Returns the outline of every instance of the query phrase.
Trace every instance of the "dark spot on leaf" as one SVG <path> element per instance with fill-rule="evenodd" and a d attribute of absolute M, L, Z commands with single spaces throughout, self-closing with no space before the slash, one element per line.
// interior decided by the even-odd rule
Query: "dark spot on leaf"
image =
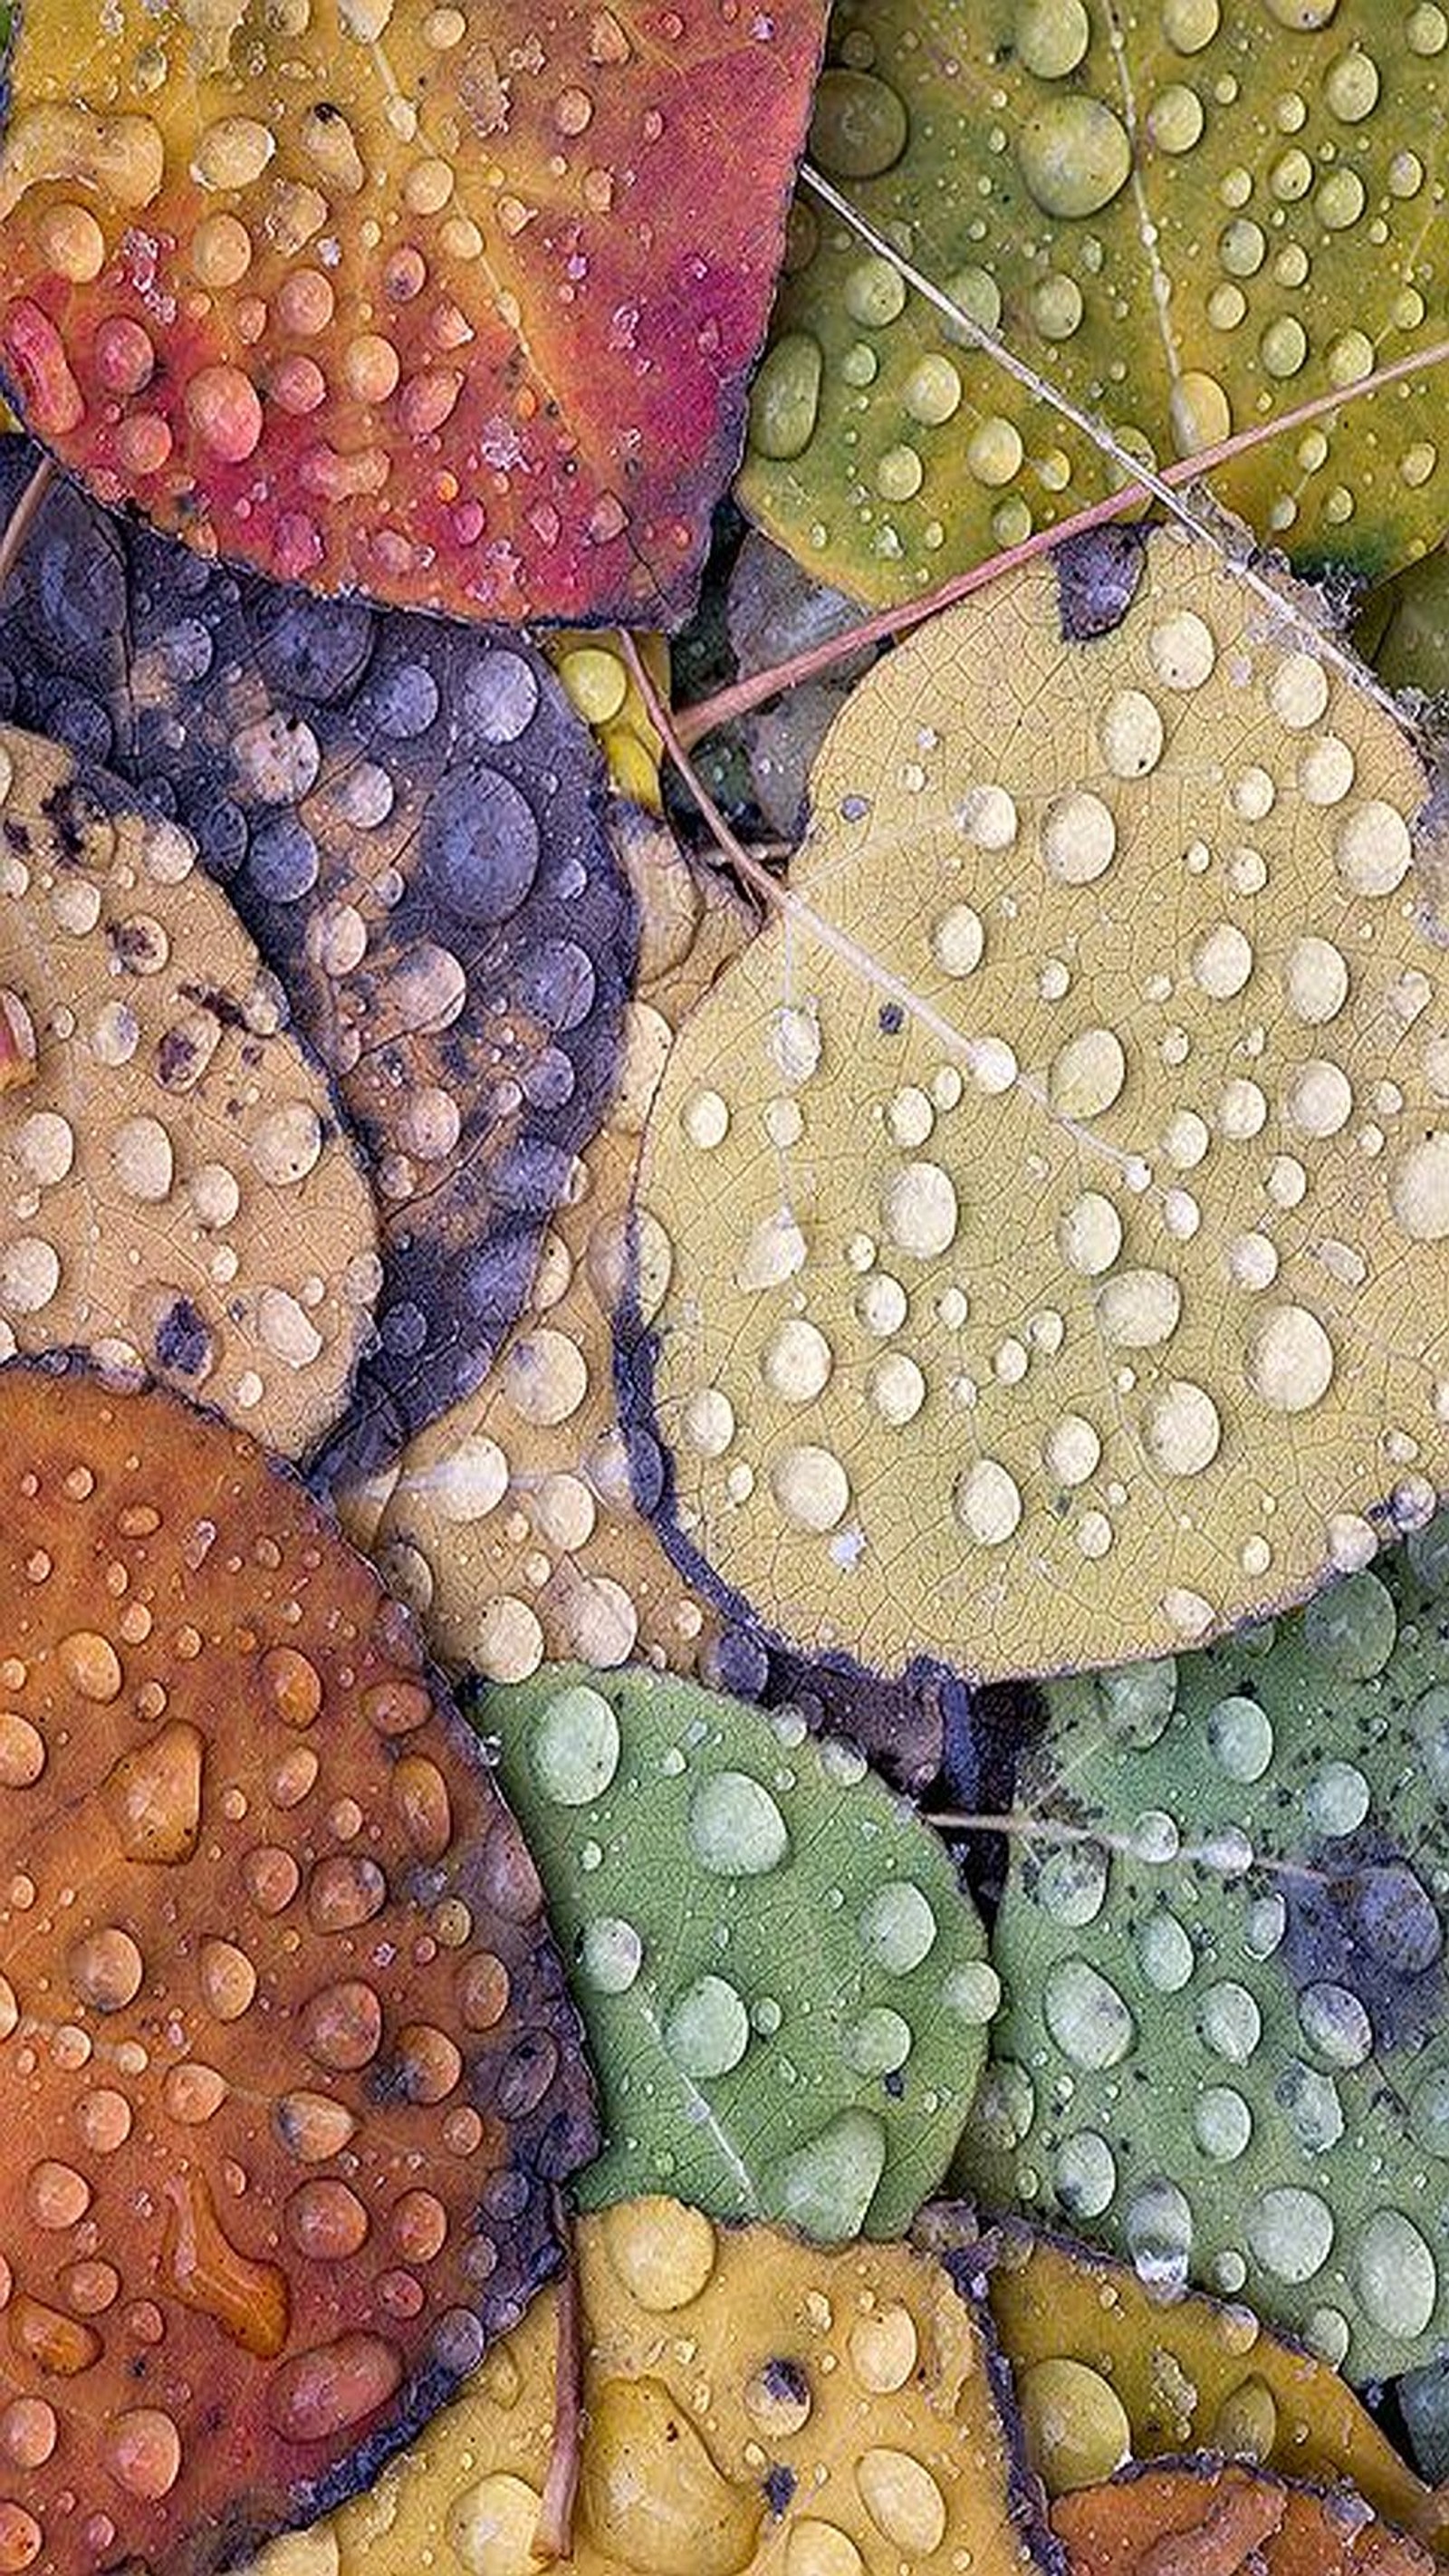
<path fill-rule="evenodd" d="M 1057 576 L 1060 624 L 1063 642 L 1087 642 L 1113 631 L 1123 620 L 1135 597 L 1143 569 L 1145 537 L 1137 528 L 1109 525 L 1066 540 L 1050 556 Z"/>
<path fill-rule="evenodd" d="M 1370 2017 L 1377 2053 L 1417 2046 L 1430 2037 L 1442 2020 L 1445 2000 L 1442 1926 L 1433 1901 L 1416 1871 L 1378 1827 L 1366 1824 L 1351 1834 L 1318 1841 L 1280 1883 L 1288 1915 L 1281 1956 L 1298 1989 L 1323 1981 L 1341 1986 L 1358 1997 Z"/>

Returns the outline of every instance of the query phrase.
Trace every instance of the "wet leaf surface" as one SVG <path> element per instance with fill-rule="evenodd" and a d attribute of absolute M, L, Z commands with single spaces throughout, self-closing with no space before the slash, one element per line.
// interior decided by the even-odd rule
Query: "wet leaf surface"
<path fill-rule="evenodd" d="M 541 1234 L 612 1091 L 636 934 L 633 906 L 603 829 L 599 758 L 539 654 L 522 640 L 320 600 L 205 567 L 172 545 L 111 523 L 64 483 L 49 498 L 21 556 L 0 624 L 0 705 L 112 766 L 184 822 L 290 996 L 295 1024 L 331 1073 L 371 1160 L 382 1216 L 385 1277 L 353 1415 L 321 1464 L 326 1481 L 369 1470 L 485 1376 L 531 1284 Z M 30 448 L 0 441 L 0 476 L 13 504 L 35 458 Z"/>
<path fill-rule="evenodd" d="M 1193 454 L 1437 341 L 1435 172 L 1449 121 L 1449 23 L 1438 7 L 1344 1 L 1168 0 L 1128 13 L 1109 0 L 980 0 L 967 21 L 946 0 L 848 0 L 832 14 L 829 63 L 816 95 L 809 154 L 823 173 L 975 323 L 999 335 L 1028 370 L 1113 432 L 1121 450 L 1162 463 Z M 769 352 L 753 385 L 750 450 L 740 496 L 810 572 L 867 599 L 906 600 L 1082 507 L 1127 478 L 1082 430 L 1012 378 L 805 188 L 799 193 Z M 1213 478 L 1217 494 L 1310 571 L 1338 565 L 1375 580 L 1434 541 L 1449 522 L 1449 461 L 1437 378 L 1428 371 L 1254 450 Z"/>
<path fill-rule="evenodd" d="M 1434 2563 L 1418 2545 L 1377 2523 L 1358 2499 L 1317 2493 L 1238 2466 L 1185 2465 L 1152 2470 L 1066 2497 L 1053 2508 L 1052 2526 L 1068 2547 L 1072 2576 L 1428 2576 Z"/>
<path fill-rule="evenodd" d="M 533 29 L 499 11 L 393 8 L 384 0 L 270 16 L 235 1 L 27 1 L 12 48 L 0 190 L 0 363 L 30 425 L 110 503 L 128 499 L 199 548 L 277 577 L 467 616 L 668 624 L 688 606 L 714 504 L 738 456 L 746 374 L 763 334 L 824 20 L 819 0 L 784 0 L 767 15 L 705 0 L 686 15 L 652 5 L 616 12 L 575 0 Z"/>
<path fill-rule="evenodd" d="M 1050 1730 L 1022 1770 L 1011 1877 L 992 1946 L 1006 1994 L 993 2067 L 973 2115 L 958 2174 L 991 2201 L 1026 2200 L 1129 2252 L 1148 2288 L 1169 2294 L 1193 2279 L 1296 2329 L 1359 2383 L 1435 2358 L 1449 2304 L 1438 2211 L 1449 2147 L 1449 2034 L 1439 1862 L 1449 1770 L 1444 1593 L 1449 1577 L 1449 1528 L 1428 1516 L 1407 1547 L 1333 1585 L 1304 1613 L 1193 1657 L 1049 1686 Z"/>
<path fill-rule="evenodd" d="M 1193 2293 L 1165 2302 L 1138 2278 L 1131 2266 L 1061 2238 L 1007 2224 L 985 2280 L 993 2319 L 1014 2374 L 1030 2460 L 1052 2495 L 1101 2481 L 1125 2461 L 1196 2450 L 1239 2457 L 1300 2479 L 1350 2486 L 1380 2515 L 1432 2547 L 1449 2548 L 1449 2507 L 1413 2476 L 1370 2415 L 1326 2363 L 1262 2325 L 1254 2313 L 1256 2282 L 1230 2305 Z"/>
<path fill-rule="evenodd" d="M 549 2188 L 590 2153 L 597 2132 L 574 2019 L 523 1844 L 454 1708 L 431 1683 L 409 1622 L 293 1481 L 273 1470 L 249 1440 L 160 1392 L 118 1395 L 89 1375 L 12 1366 L 0 1373 L 0 1760 L 7 1856 L 0 1920 L 0 2075 L 11 2147 L 3 2179 L 6 2402 L 0 2412 L 0 2558 L 11 2568 L 209 2570 L 352 2488 L 447 2395 L 558 2262 Z"/>
<path fill-rule="evenodd" d="M 727 2232 L 671 2199 L 627 2202 L 577 2228 L 585 2330 L 586 2437 L 572 2554 L 557 2563 L 581 2576 L 749 2576 L 781 2568 L 791 2576 L 898 2576 L 901 2568 L 969 2566 L 973 2576 L 1015 2576 L 1056 2562 L 1015 2458 L 1007 2395 L 977 2312 L 957 2295 L 944 2269 L 899 2245 L 828 2254 L 759 2227 Z M 418 2444 L 364 2497 L 319 2528 L 264 2554 L 258 2576 L 400 2576 L 436 2560 L 472 2576 L 529 2576 L 554 2405 L 554 2323 L 551 2291 Z"/>
<path fill-rule="evenodd" d="M 1443 955 L 1416 921 L 1412 825 L 1428 789 L 1417 752 L 1301 600 L 1228 572 L 1214 550 L 1159 532 L 1117 583 L 1119 539 L 1072 557 L 1066 612 L 1102 563 L 1132 604 L 1111 631 L 1069 641 L 1053 568 L 1033 564 L 905 642 L 857 688 L 827 739 L 784 909 L 685 1025 L 650 1111 L 640 1183 L 640 1232 L 667 1247 L 644 1277 L 643 1332 L 622 1351 L 630 1414 L 663 1444 L 670 1477 L 658 1510 L 677 1554 L 804 1650 L 843 1649 L 869 1668 L 931 1656 L 986 1680 L 1198 1643 L 1355 1559 L 1374 1518 L 1411 1516 L 1443 1453 L 1443 1342 L 1436 1327 L 1449 1277 Z"/>
<path fill-rule="evenodd" d="M 815 1743 L 797 1711 L 765 1712 L 638 1667 L 610 1675 L 575 1665 L 548 1667 L 527 1684 L 473 1693 L 467 1702 L 531 1846 L 588 2031 L 604 2099 L 605 2149 L 578 2186 L 587 2206 L 601 2207 L 644 2189 L 671 2188 L 722 2218 L 776 2218 L 824 2241 L 902 2233 L 944 2173 L 985 2060 L 986 2028 L 999 1997 L 979 1919 L 941 1842 L 840 1742 Z"/>
<path fill-rule="evenodd" d="M 87 1346 L 115 1367 L 141 1367 L 217 1407 L 277 1450 L 299 1455 L 330 1428 L 344 1409 L 381 1278 L 370 1191 L 327 1086 L 288 1026 L 285 1000 L 222 893 L 201 874 L 192 844 L 172 823 L 142 814 L 117 780 L 36 737 L 0 727 L 0 1036 L 11 1026 L 10 1064 L 0 1043 L 0 1357 Z"/>

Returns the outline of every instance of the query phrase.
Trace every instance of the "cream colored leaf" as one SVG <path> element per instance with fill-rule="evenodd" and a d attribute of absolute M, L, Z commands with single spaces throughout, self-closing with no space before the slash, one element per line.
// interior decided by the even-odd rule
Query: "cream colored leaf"
<path fill-rule="evenodd" d="M 335 1422 L 345 1402 L 381 1276 L 372 1196 L 323 1078 L 287 1025 L 287 1003 L 223 893 L 199 871 L 192 842 L 178 827 L 136 811 L 124 786 L 78 769 L 66 751 L 9 728 L 0 733 L 0 1032 L 21 1027 L 24 1047 L 0 1048 L 0 1357 L 84 1346 L 114 1366 L 143 1368 L 216 1406 L 279 1452 L 299 1455 Z"/>
<path fill-rule="evenodd" d="M 1415 917 L 1414 826 L 1427 786 L 1415 748 L 1294 594 L 1276 620 L 1209 547 L 1166 532 L 1022 570 L 907 643 L 859 687 L 826 742 L 785 910 L 689 1022 L 656 1098 L 646 1145 L 640 1221 L 669 1241 L 669 1282 L 636 1357 L 638 1390 L 672 1454 L 679 1541 L 790 1641 L 842 1647 L 885 1672 L 932 1654 L 983 1678 L 1078 1666 L 1200 1643 L 1265 1605 L 1299 1599 L 1442 1467 L 1449 1386 L 1449 974 Z"/>

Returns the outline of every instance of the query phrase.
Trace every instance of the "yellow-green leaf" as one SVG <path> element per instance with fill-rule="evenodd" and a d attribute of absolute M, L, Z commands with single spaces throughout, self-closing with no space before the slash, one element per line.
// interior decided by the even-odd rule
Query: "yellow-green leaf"
<path fill-rule="evenodd" d="M 963 310 L 1135 454 L 1167 463 L 1266 422 L 1442 339 L 1436 168 L 1449 120 L 1449 21 L 1441 7 L 1397 0 L 1156 0 L 1136 11 L 1087 0 L 840 0 L 809 145 L 820 171 Z M 806 188 L 798 195 L 771 345 L 756 380 L 743 500 L 820 577 L 881 602 L 909 598 L 1092 501 L 1124 479 L 1083 431 L 1007 375 Z M 1429 371 L 1262 445 L 1214 478 L 1216 491 L 1308 569 L 1334 563 L 1376 579 L 1435 539 L 1449 522 L 1449 455 L 1442 381 Z"/>

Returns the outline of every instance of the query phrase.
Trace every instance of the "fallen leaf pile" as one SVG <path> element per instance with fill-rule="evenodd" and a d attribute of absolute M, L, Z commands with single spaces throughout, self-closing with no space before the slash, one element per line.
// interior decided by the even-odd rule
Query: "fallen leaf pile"
<path fill-rule="evenodd" d="M 1443 287 L 1449 6 L 1420 0 L 984 0 L 563 0 L 540 16 L 459 0 L 0 0 L 0 676 L 0 2464 L 0 2576 L 1429 2576 L 1449 2553 L 1449 343 Z"/>
<path fill-rule="evenodd" d="M 116 527 L 66 486 L 50 496 L 18 565 L 0 656 L 20 718 L 98 755 L 175 814 L 245 921 L 357 1126 L 376 1176 L 385 1270 L 354 1411 L 328 1459 L 329 1477 L 368 1468 L 486 1375 L 532 1281 L 540 1237 L 613 1090 L 635 939 L 634 909 L 602 824 L 599 760 L 536 651 L 520 639 L 314 599 L 204 567 L 159 540 Z M 12 497 L 22 490 L 34 453 L 19 447 L 5 477 Z"/>

